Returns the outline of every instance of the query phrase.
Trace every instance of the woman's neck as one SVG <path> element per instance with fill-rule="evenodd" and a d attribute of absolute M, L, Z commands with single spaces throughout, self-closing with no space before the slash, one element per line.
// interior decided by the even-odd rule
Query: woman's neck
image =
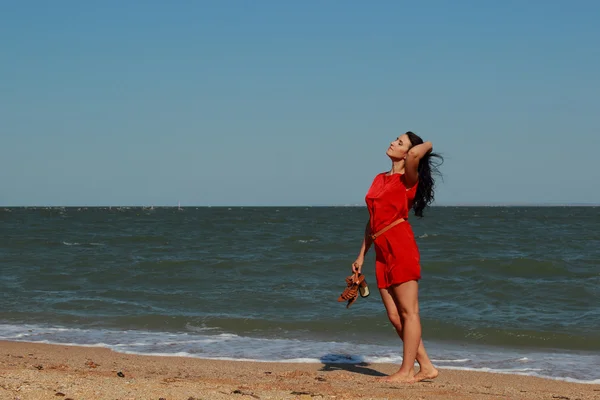
<path fill-rule="evenodd" d="M 403 158 L 402 160 L 394 161 L 392 163 L 392 167 L 388 174 L 403 174 L 405 170 L 405 161 Z"/>

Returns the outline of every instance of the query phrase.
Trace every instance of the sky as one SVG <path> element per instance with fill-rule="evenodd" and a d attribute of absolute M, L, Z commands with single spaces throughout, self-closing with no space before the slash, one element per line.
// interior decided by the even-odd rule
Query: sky
<path fill-rule="evenodd" d="M 391 169 L 385 152 L 391 140 L 408 130 L 415 131 L 445 157 L 436 189 L 436 205 L 600 203 L 600 129 L 600 1 L 383 1 L 259 1 L 59 1 L 0 2 L 0 206 L 147 205 L 222 206 L 364 205 L 364 196 L 376 174 Z"/>

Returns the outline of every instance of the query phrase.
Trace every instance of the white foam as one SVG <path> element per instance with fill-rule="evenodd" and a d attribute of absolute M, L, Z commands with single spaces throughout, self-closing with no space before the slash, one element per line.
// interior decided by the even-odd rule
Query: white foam
<path fill-rule="evenodd" d="M 205 326 L 198 327 L 187 323 L 186 325 L 186 329 L 187 329 L 194 332 L 202 332 L 218 330 L 220 328 L 212 327 L 203 327 Z"/>
<path fill-rule="evenodd" d="M 49 326 L 0 324 L 0 339 L 26 342 L 108 348 L 117 352 L 132 354 L 198 358 L 219 360 L 294 363 L 350 364 L 373 363 L 391 363 L 398 364 L 402 362 L 401 351 L 395 346 L 300 339 L 248 337 L 230 333 L 215 333 L 192 326 L 185 332 L 160 332 L 129 330 L 108 330 L 73 328 Z M 547 352 L 501 349 L 472 345 L 467 348 L 450 344 L 428 343 L 428 349 L 437 368 L 535 376 L 579 383 L 600 383 L 600 372 L 592 366 L 600 365 L 600 354 L 576 354 L 564 352 Z"/>

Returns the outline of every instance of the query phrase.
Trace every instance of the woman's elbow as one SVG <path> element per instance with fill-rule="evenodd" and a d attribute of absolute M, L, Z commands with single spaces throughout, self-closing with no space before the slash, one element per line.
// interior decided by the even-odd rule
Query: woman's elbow
<path fill-rule="evenodd" d="M 421 145 L 411 148 L 408 152 L 408 157 L 418 160 L 430 152 L 431 152 L 433 147 L 431 142 L 427 141 L 429 142 L 425 142 Z"/>

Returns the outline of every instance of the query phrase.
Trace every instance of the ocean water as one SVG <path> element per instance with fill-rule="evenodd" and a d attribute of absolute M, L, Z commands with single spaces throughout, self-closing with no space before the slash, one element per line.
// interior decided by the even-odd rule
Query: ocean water
<path fill-rule="evenodd" d="M 387 318 L 375 285 L 373 250 L 362 267 L 373 294 L 359 300 L 348 309 L 336 299 L 345 287 L 344 281 L 359 250 L 368 213 L 364 207 L 164 208 L 99 207 L 95 208 L 0 208 L 0 340 L 104 346 L 117 351 L 141 354 L 164 354 L 221 359 L 323 363 L 401 362 L 402 346 Z M 423 219 L 410 218 L 421 251 L 423 279 L 420 283 L 420 303 L 424 342 L 437 367 L 533 375 L 573 381 L 600 383 L 600 207 L 432 207 Z"/>

